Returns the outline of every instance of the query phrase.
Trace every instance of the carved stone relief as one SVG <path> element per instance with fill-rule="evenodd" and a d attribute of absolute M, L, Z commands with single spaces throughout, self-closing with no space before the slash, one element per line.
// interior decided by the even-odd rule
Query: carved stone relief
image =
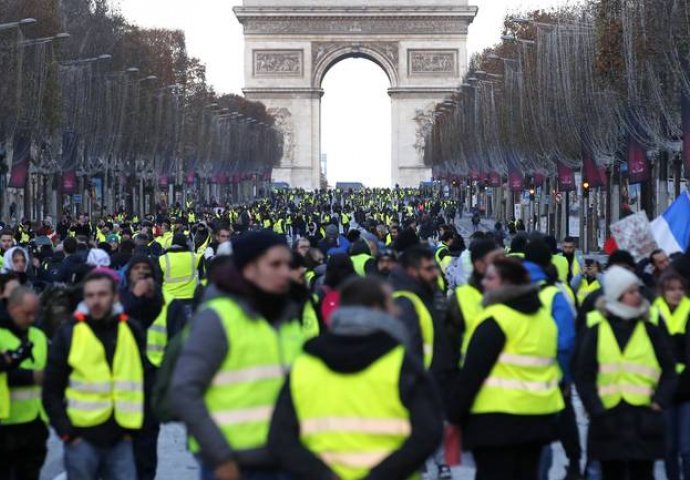
<path fill-rule="evenodd" d="M 245 34 L 326 34 L 330 33 L 357 34 L 437 34 L 467 34 L 467 21 L 455 18 L 432 17 L 428 18 L 403 20 L 386 18 L 368 18 L 356 19 L 341 17 L 342 18 L 304 19 L 299 18 L 289 19 L 266 19 L 252 18 L 244 21 L 245 29 Z"/>
<path fill-rule="evenodd" d="M 426 144 L 426 138 L 431 132 L 433 125 L 433 113 L 435 109 L 435 103 L 431 102 L 425 109 L 417 109 L 413 119 L 417 125 L 414 147 L 417 152 L 418 158 L 422 162 L 424 158 L 424 152 Z"/>
<path fill-rule="evenodd" d="M 409 50 L 408 55 L 409 75 L 422 74 L 441 74 L 458 75 L 458 50 Z"/>
<path fill-rule="evenodd" d="M 303 72 L 303 50 L 254 50 L 254 76 L 301 76 Z"/>
<path fill-rule="evenodd" d="M 288 109 L 283 107 L 283 108 L 269 108 L 267 112 L 275 118 L 275 126 L 283 135 L 283 153 L 282 166 L 290 166 L 294 164 L 295 156 L 295 138 L 294 123 L 292 119 L 292 114 Z"/>
<path fill-rule="evenodd" d="M 312 42 L 312 64 L 317 65 L 319 61 L 332 52 L 344 48 L 364 48 L 375 51 L 390 61 L 393 65 L 397 66 L 399 61 L 399 46 L 398 42 L 369 42 L 365 43 L 351 42 Z"/>

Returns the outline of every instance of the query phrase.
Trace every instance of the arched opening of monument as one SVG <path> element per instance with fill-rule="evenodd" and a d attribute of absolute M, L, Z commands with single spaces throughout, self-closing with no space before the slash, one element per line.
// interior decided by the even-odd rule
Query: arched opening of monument
<path fill-rule="evenodd" d="M 392 174 L 391 157 L 391 101 L 387 91 L 391 86 L 391 82 L 383 69 L 374 62 L 364 58 L 346 58 L 333 65 L 326 73 L 321 86 L 325 92 L 321 104 L 321 145 L 322 173 L 324 168 L 329 185 L 334 186 L 339 182 L 359 182 L 368 187 L 390 187 Z"/>

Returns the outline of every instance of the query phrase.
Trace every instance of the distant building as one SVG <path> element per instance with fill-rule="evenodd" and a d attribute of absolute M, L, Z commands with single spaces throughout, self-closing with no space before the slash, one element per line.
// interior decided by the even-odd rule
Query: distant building
<path fill-rule="evenodd" d="M 320 167 L 322 176 L 327 177 L 328 165 L 328 154 L 322 153 L 320 156 Z"/>

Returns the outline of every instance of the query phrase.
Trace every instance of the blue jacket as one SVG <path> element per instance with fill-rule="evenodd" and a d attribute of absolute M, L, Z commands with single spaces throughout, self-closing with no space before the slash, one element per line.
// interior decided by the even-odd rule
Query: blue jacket
<path fill-rule="evenodd" d="M 568 383 L 572 382 L 571 369 L 571 361 L 575 344 L 575 317 L 568 301 L 563 293 L 559 291 L 554 298 L 552 308 L 552 316 L 557 326 L 558 334 L 558 361 L 563 373 L 563 382 Z M 541 267 L 534 263 L 525 260 L 524 265 L 528 271 L 533 284 L 538 284 L 547 281 L 547 276 Z"/>

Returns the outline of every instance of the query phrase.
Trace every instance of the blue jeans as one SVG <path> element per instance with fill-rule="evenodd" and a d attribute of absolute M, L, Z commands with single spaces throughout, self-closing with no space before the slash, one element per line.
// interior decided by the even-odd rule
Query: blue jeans
<path fill-rule="evenodd" d="M 105 480 L 131 480 L 137 478 L 132 442 L 128 440 L 123 440 L 109 448 L 99 448 L 80 438 L 76 443 L 64 445 L 64 464 L 68 480 L 91 480 L 98 478 Z"/>
<path fill-rule="evenodd" d="M 666 410 L 665 417 L 667 424 L 666 430 L 667 434 L 666 443 L 667 447 L 666 464 L 666 472 L 668 480 L 690 480 L 690 402 L 673 405 Z"/>

